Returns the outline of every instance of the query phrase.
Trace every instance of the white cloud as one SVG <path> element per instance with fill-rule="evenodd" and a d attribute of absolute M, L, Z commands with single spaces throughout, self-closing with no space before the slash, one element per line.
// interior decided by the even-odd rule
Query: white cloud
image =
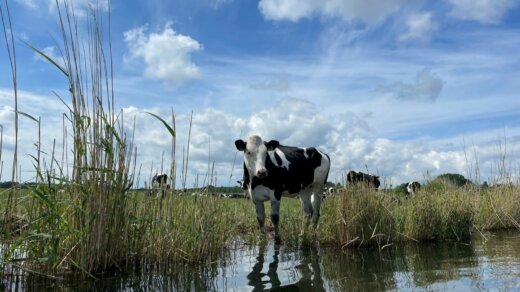
<path fill-rule="evenodd" d="M 284 20 L 297 21 L 303 18 L 310 18 L 316 16 L 320 16 L 330 18 L 339 18 L 348 21 L 360 20 L 367 22 L 375 22 L 398 10 L 404 4 L 412 1 L 406 0 L 389 0 L 385 1 L 373 0 L 261 0 L 258 5 L 261 12 L 267 19 L 278 20 Z"/>
<path fill-rule="evenodd" d="M 88 13 L 90 9 L 98 10 L 105 12 L 109 10 L 110 4 L 110 0 L 58 0 L 60 6 L 60 10 L 64 8 L 64 3 L 67 3 L 76 16 L 81 17 L 85 17 Z M 49 11 L 53 13 L 57 12 L 56 5 L 56 0 L 42 0 L 38 1 L 34 0 L 15 0 L 18 2 L 32 9 L 39 9 L 43 7 L 41 6 L 46 6 Z"/>
<path fill-rule="evenodd" d="M 30 8 L 34 8 L 33 9 L 37 7 L 36 0 L 16 0 L 16 2 L 20 3 Z"/>
<path fill-rule="evenodd" d="M 426 42 L 430 40 L 433 34 L 437 29 L 437 25 L 432 19 L 432 15 L 429 11 L 425 13 L 421 13 L 415 14 L 410 15 L 407 21 L 407 31 L 399 36 L 399 41 L 416 40 Z"/>
<path fill-rule="evenodd" d="M 147 26 L 135 28 L 124 33 L 124 37 L 129 49 L 129 54 L 126 60 L 129 61 L 137 59 L 142 59 L 145 65 L 144 76 L 148 78 L 162 80 L 167 88 L 173 88 L 198 77 L 200 73 L 198 66 L 191 61 L 191 53 L 202 50 L 202 45 L 191 37 L 179 34 L 171 28 L 171 23 L 168 23 L 162 32 L 147 34 Z"/>
<path fill-rule="evenodd" d="M 436 76 L 432 74 L 431 69 L 425 68 L 417 73 L 415 83 L 409 84 L 399 81 L 389 85 L 382 88 L 383 91 L 388 92 L 395 98 L 405 100 L 426 100 L 435 101 L 440 94 L 443 88 L 445 82 L 441 78 Z"/>
<path fill-rule="evenodd" d="M 506 13 L 518 3 L 517 1 L 513 0 L 447 0 L 453 7 L 449 14 L 450 16 L 464 20 L 473 20 L 488 24 L 498 24 Z"/>
<path fill-rule="evenodd" d="M 449 171 L 466 175 L 467 166 L 461 135 L 444 141 L 424 140 L 401 141 L 379 138 L 367 120 L 351 112 L 331 114 L 323 109 L 324 105 L 294 98 L 286 98 L 245 118 L 214 108 L 207 108 L 196 111 L 193 116 L 188 175 L 188 187 L 193 186 L 198 175 L 200 187 L 208 172 L 208 165 L 215 163 L 214 173 L 218 185 L 234 184 L 242 175 L 242 155 L 235 150 L 234 141 L 239 138 L 245 139 L 250 134 L 259 134 L 266 140 L 277 139 L 283 144 L 295 146 L 315 146 L 328 153 L 332 161 L 330 180 L 341 181 L 345 171 L 352 169 L 363 171 L 367 169 L 372 173 L 381 175 L 395 186 L 409 180 L 423 180 Z M 171 113 L 167 108 L 147 108 L 125 107 L 124 111 L 126 132 L 132 134 L 135 116 L 135 145 L 138 151 L 137 165 L 141 167 L 141 186 L 154 169 L 160 169 L 161 161 L 164 157 L 163 171 L 169 172 L 171 137 L 160 121 L 145 113 L 149 111 L 158 114 L 168 121 Z M 21 110 L 35 116 L 42 116 L 43 150 L 51 154 L 53 140 L 56 139 L 56 152 L 61 163 L 62 114 L 67 109 L 56 99 L 21 91 L 20 96 Z M 496 130 L 486 134 L 480 132 L 473 137 L 466 137 L 466 141 L 474 142 L 476 147 L 467 152 L 477 154 L 481 168 L 482 182 L 492 175 L 493 167 L 500 156 L 496 149 Z M 19 141 L 23 180 L 29 179 L 34 175 L 31 158 L 27 154 L 35 154 L 34 143 L 37 138 L 37 129 L 34 122 L 21 117 Z M 0 122 L 4 128 L 4 166 L 9 168 L 14 143 L 13 120 L 12 97 L 9 90 L 1 90 L 0 103 L 7 105 L 0 108 Z M 177 154 L 178 175 L 187 143 L 190 115 L 185 113 L 176 114 Z M 518 165 L 516 160 L 519 156 L 518 140 L 510 139 L 507 143 L 508 154 L 507 158 L 511 165 Z M 508 133 L 519 133 L 520 129 L 511 129 Z M 470 162 L 475 161 L 474 157 L 469 157 Z M 177 177 L 177 188 L 181 178 Z"/>

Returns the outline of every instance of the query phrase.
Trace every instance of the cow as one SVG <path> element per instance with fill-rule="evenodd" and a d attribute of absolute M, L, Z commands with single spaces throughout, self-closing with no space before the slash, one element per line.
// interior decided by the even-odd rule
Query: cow
<path fill-rule="evenodd" d="M 159 173 L 161 174 L 156 174 L 152 177 L 152 181 L 151 185 L 152 189 L 157 191 L 157 196 L 159 197 L 163 197 L 165 193 L 165 190 L 171 189 L 168 183 L 167 182 L 168 178 L 167 174 L 163 173 Z"/>
<path fill-rule="evenodd" d="M 264 201 L 271 200 L 271 220 L 274 226 L 275 240 L 280 241 L 279 230 L 279 210 L 282 196 L 289 197 L 299 197 L 304 214 L 304 220 L 300 235 L 303 236 L 311 220 L 315 231 L 320 217 L 321 197 L 330 168 L 330 160 L 329 156 L 313 147 L 306 148 L 281 145 L 278 141 L 274 140 L 265 143 L 260 136 L 252 135 L 245 141 L 239 139 L 235 141 L 235 145 L 238 150 L 243 152 L 244 158 L 244 184 L 256 208 L 256 213 L 260 230 L 264 231 L 265 214 Z"/>
<path fill-rule="evenodd" d="M 413 195 L 417 193 L 420 189 L 421 186 L 419 182 L 415 181 L 411 182 L 409 182 L 405 184 L 404 188 L 406 196 L 407 195 Z"/>
<path fill-rule="evenodd" d="M 375 176 L 367 174 L 366 173 L 353 171 L 352 170 L 347 173 L 347 180 L 350 185 L 358 185 L 360 184 L 370 188 L 373 188 L 378 189 L 380 185 L 379 176 Z"/>
<path fill-rule="evenodd" d="M 335 193 L 335 188 L 333 187 L 329 187 L 325 186 L 323 192 L 322 200 L 323 199 L 324 200 L 329 197 L 333 196 Z"/>

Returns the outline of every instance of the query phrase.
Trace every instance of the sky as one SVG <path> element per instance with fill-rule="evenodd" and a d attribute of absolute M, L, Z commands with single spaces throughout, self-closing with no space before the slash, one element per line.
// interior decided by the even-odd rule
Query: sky
<path fill-rule="evenodd" d="M 70 0 L 81 32 L 88 26 L 90 8 L 97 7 L 106 25 L 109 12 L 114 86 L 117 107 L 125 113 L 127 130 L 131 132 L 134 118 L 138 162 L 144 177 L 149 177 L 170 156 L 171 138 L 159 121 L 145 112 L 152 112 L 170 121 L 172 110 L 176 115 L 177 161 L 182 161 L 182 149 L 187 149 L 190 117 L 193 112 L 187 187 L 203 184 L 210 165 L 217 185 L 235 185 L 242 176 L 242 154 L 235 149 L 234 141 L 253 134 L 291 146 L 317 147 L 331 156 L 330 181 L 343 182 L 346 171 L 355 170 L 380 175 L 387 185 L 395 186 L 408 181 L 426 182 L 443 173 L 459 173 L 478 181 L 502 181 L 504 173 L 518 179 L 520 146 L 520 0 L 443 0 L 435 1 L 387 0 L 271 0 L 249 1 L 227 0 L 134 1 Z M 62 73 L 28 47 L 26 42 L 60 62 L 63 49 L 55 0 L 10 0 L 10 10 L 15 40 L 20 111 L 42 119 L 42 147 L 48 156 L 54 144 L 62 150 L 63 116 L 68 110 L 54 93 L 60 94 L 67 103 L 67 82 Z M 14 141 L 14 103 L 11 74 L 4 38 L 0 47 L 0 124 L 3 131 L 2 172 L 0 180 L 10 180 Z M 36 122 L 22 116 L 20 120 L 20 181 L 31 181 L 34 177 L 31 155 L 35 154 Z M 108 30 L 104 31 L 105 43 L 108 47 Z"/>

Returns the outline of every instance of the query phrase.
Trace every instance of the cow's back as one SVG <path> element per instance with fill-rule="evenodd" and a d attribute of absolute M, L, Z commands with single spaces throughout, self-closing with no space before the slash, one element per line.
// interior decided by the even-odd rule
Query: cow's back
<path fill-rule="evenodd" d="M 266 166 L 269 173 L 276 177 L 277 184 L 276 188 L 282 188 L 282 191 L 286 191 L 292 194 L 297 193 L 303 188 L 314 182 L 318 179 L 320 183 L 325 183 L 327 177 L 321 178 L 315 177 L 315 170 L 321 165 L 323 155 L 313 147 L 307 148 L 303 148 L 284 146 L 280 146 L 273 151 L 272 155 L 268 155 L 266 162 Z M 274 157 L 274 162 L 270 159 Z M 288 163 L 288 170 L 286 166 Z"/>

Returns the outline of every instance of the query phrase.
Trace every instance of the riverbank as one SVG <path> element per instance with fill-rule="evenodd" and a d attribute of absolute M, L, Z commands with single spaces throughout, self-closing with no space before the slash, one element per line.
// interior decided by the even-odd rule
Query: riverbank
<path fill-rule="evenodd" d="M 273 233 L 262 234 L 258 229 L 253 205 L 248 199 L 234 199 L 209 196 L 196 196 L 168 193 L 163 199 L 148 195 L 143 192 L 129 192 L 125 195 L 125 205 L 118 210 L 118 217 L 109 219 L 119 221 L 117 230 L 92 213 L 87 217 L 77 217 L 86 210 L 77 209 L 73 195 L 56 191 L 55 195 L 47 198 L 52 203 L 43 204 L 36 190 L 19 190 L 16 200 L 16 207 L 10 211 L 19 218 L 25 218 L 26 222 L 14 235 L 8 224 L 2 224 L 2 242 L 10 243 L 13 248 L 28 250 L 27 255 L 22 262 L 8 249 L 4 250 L 3 261 L 20 263 L 24 268 L 45 274 L 54 275 L 73 272 L 88 275 L 110 271 L 123 272 L 149 269 L 163 271 L 175 266 L 217 262 L 238 244 L 254 245 L 271 238 Z M 297 199 L 283 198 L 281 206 L 280 228 L 284 246 L 315 245 L 319 244 L 341 248 L 375 247 L 382 250 L 388 247 L 408 242 L 451 241 L 468 242 L 472 235 L 488 230 L 507 229 L 518 229 L 520 220 L 519 191 L 518 187 L 502 186 L 483 189 L 474 187 L 458 188 L 448 184 L 426 185 L 416 196 L 406 199 L 390 192 L 353 188 L 339 189 L 336 196 L 329 198 L 323 203 L 321 220 L 315 237 L 308 235 L 303 239 L 298 236 L 302 221 L 302 212 Z M 113 264 L 88 270 L 80 262 L 88 263 L 103 242 L 92 242 L 93 238 L 100 238 L 104 231 L 115 235 L 116 242 L 105 243 L 114 249 L 108 262 Z M 4 210 L 7 189 L 0 192 L 0 207 Z M 78 222 L 77 218 L 92 218 L 90 222 Z"/>

